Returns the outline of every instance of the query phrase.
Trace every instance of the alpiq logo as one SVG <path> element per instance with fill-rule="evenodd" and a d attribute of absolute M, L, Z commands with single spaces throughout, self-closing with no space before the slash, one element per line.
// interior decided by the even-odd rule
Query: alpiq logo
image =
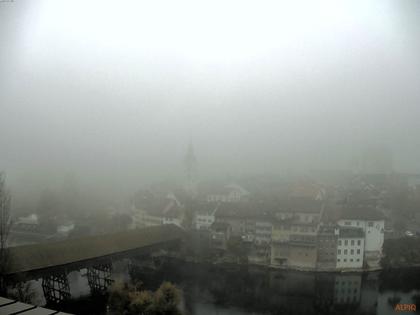
<path fill-rule="evenodd" d="M 397 303 L 394 309 L 397 312 L 415 312 L 416 310 L 416 304 L 411 304 Z"/>

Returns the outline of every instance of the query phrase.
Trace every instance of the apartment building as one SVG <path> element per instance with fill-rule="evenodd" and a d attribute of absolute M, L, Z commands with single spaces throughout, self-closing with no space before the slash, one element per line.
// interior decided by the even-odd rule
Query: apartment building
<path fill-rule="evenodd" d="M 364 236 L 364 259 L 366 267 L 379 267 L 382 256 L 382 249 L 384 241 L 384 232 L 385 220 L 383 214 L 378 210 L 372 207 L 358 207 L 348 207 L 343 209 L 341 216 L 337 223 L 340 227 L 357 228 L 362 229 Z"/>
<path fill-rule="evenodd" d="M 340 270 L 345 269 L 359 269 L 363 267 L 364 256 L 365 240 L 365 236 L 363 231 L 361 228 L 343 227 L 339 227 L 339 234 L 337 242 L 337 261 L 336 268 Z"/>

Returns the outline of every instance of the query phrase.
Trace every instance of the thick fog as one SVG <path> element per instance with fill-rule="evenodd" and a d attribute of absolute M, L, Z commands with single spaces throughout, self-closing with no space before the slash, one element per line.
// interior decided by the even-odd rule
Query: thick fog
<path fill-rule="evenodd" d="M 0 1 L 0 170 L 6 171 L 9 184 L 14 191 L 33 192 L 65 183 L 69 178 L 99 191 L 127 194 L 150 182 L 183 178 L 183 161 L 189 141 L 194 143 L 200 177 L 264 173 L 281 174 L 285 172 L 320 169 L 347 170 L 353 168 L 356 157 L 371 149 L 392 155 L 392 168 L 399 172 L 420 172 L 420 4 L 417 0 L 395 1 L 204 1 L 32 1 Z"/>

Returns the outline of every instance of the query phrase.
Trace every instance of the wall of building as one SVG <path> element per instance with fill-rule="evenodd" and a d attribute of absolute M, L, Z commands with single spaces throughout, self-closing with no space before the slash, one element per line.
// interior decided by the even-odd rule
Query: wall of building
<path fill-rule="evenodd" d="M 196 213 L 194 217 L 194 224 L 196 229 L 207 229 L 215 222 L 215 218 L 214 214 L 202 213 Z"/>
<path fill-rule="evenodd" d="M 271 255 L 270 264 L 273 266 L 286 266 L 288 261 L 289 253 L 289 247 L 288 243 L 273 242 L 271 245 Z"/>
<path fill-rule="evenodd" d="M 384 227 L 385 223 L 384 220 L 340 220 L 336 223 L 341 226 L 356 227 L 362 228 L 365 233 L 365 251 L 378 251 L 382 252 L 382 250 L 384 239 Z"/>
<path fill-rule="evenodd" d="M 363 267 L 364 255 L 364 238 L 343 238 L 339 237 L 337 243 L 337 260 L 336 269 L 357 269 Z"/>
<path fill-rule="evenodd" d="M 261 221 L 256 221 L 255 234 L 255 240 L 257 244 L 268 243 L 272 242 L 271 241 L 272 235 L 272 226 L 271 222 Z"/>
<path fill-rule="evenodd" d="M 317 256 L 317 249 L 315 245 L 313 246 L 290 245 L 289 254 L 288 265 L 292 267 L 305 268 L 309 268 L 313 269 L 316 268 Z"/>
<path fill-rule="evenodd" d="M 384 234 L 385 220 L 340 220 L 336 223 L 341 226 L 346 226 L 357 227 L 362 228 L 365 234 L 364 257 L 364 261 L 367 266 L 372 268 L 380 266 L 380 262 L 382 255 L 382 251 L 384 240 Z"/>
<path fill-rule="evenodd" d="M 333 234 L 322 234 L 318 236 L 317 243 L 318 252 L 317 265 L 318 268 L 330 269 L 334 269 L 336 267 L 337 259 L 337 237 Z"/>

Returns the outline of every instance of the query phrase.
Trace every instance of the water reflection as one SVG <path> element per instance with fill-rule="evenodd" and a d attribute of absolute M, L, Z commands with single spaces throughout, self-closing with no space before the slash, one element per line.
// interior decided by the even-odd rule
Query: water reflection
<path fill-rule="evenodd" d="M 233 314 L 243 315 L 260 314 L 395 314 L 394 307 L 395 303 L 415 303 L 419 301 L 420 294 L 420 269 L 377 273 L 361 274 L 354 273 L 336 274 L 283 271 L 236 266 L 226 267 L 211 265 L 188 264 L 178 261 L 167 261 L 158 267 L 149 265 L 143 261 L 125 260 L 113 264 L 112 278 L 127 281 L 141 281 L 146 289 L 156 290 L 163 281 L 170 281 L 178 285 L 183 291 L 183 308 L 186 314 L 196 315 Z M 91 296 L 85 269 L 68 275 L 73 302 L 66 306 L 65 310 L 79 314 L 104 314 L 106 310 L 106 297 Z M 43 294 L 38 281 L 37 292 Z"/>

